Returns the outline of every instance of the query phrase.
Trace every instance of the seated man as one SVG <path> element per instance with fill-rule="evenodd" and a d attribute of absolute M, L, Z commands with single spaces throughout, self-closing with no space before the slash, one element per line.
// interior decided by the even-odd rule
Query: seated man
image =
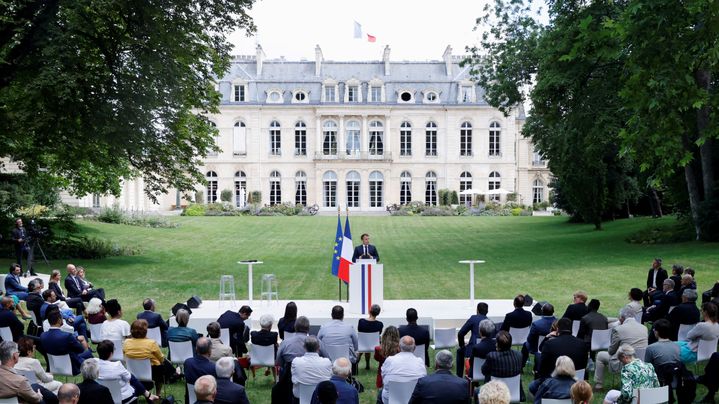
<path fill-rule="evenodd" d="M 530 353 L 535 355 L 535 362 L 534 367 L 537 372 L 541 353 L 540 355 L 538 348 L 540 337 L 544 338 L 550 333 L 552 325 L 556 319 L 554 315 L 554 307 L 549 303 L 545 303 L 542 307 L 542 317 L 534 321 L 531 326 L 529 334 L 522 348 L 522 356 L 523 364 L 526 364 L 529 354 Z"/>
<path fill-rule="evenodd" d="M 92 358 L 83 362 L 81 369 L 83 380 L 78 386 L 80 393 L 80 399 L 77 404 L 113 403 L 113 400 L 109 388 L 96 382 L 99 376 L 99 367 L 97 359 Z"/>
<path fill-rule="evenodd" d="M 78 386 L 72 383 L 65 383 L 59 388 L 57 398 L 57 402 L 60 404 L 75 404 L 79 403 L 80 395 L 80 391 Z"/>
<path fill-rule="evenodd" d="M 215 364 L 210 361 L 211 351 L 211 343 L 209 339 L 205 337 L 202 337 L 197 340 L 195 356 L 191 358 L 186 359 L 184 363 L 184 371 L 186 383 L 192 385 L 202 376 L 207 375 L 216 376 Z M 185 402 L 189 402 L 189 396 L 186 390 Z"/>
<path fill-rule="evenodd" d="M 409 402 L 410 404 L 433 403 L 440 404 L 469 403 L 470 399 L 468 381 L 464 379 L 451 374 L 452 363 L 453 359 L 451 352 L 447 350 L 441 350 L 436 353 L 435 360 L 435 373 L 421 378 L 418 380 Z"/>
<path fill-rule="evenodd" d="M 0 311 L 0 327 L 9 327 L 12 333 L 14 342 L 23 336 L 24 330 L 24 325 L 17 317 L 14 310 L 14 301 L 11 297 L 5 296 L 0 301 L 1 306 Z"/>
<path fill-rule="evenodd" d="M 85 287 L 82 279 L 78 276 L 76 267 L 72 264 L 68 264 L 66 268 L 68 273 L 67 277 L 65 278 L 64 285 L 67 291 L 68 298 L 80 298 L 83 302 L 88 302 L 91 298 L 96 297 L 104 301 L 104 296 L 101 297 L 94 291 Z"/>
<path fill-rule="evenodd" d="M 507 331 L 500 331 L 497 335 L 497 351 L 489 353 L 485 362 L 482 367 L 482 372 L 485 377 L 485 383 L 490 381 L 492 377 L 496 377 L 507 378 L 516 376 L 521 374 L 523 366 L 521 353 L 511 349 L 512 343 L 512 339 L 511 334 Z M 520 401 L 524 401 L 524 393 L 520 382 Z"/>
<path fill-rule="evenodd" d="M 211 375 L 204 375 L 197 380 L 194 387 L 195 392 L 197 400 L 194 404 L 209 404 L 213 403 L 216 397 L 217 391 L 217 385 L 215 377 Z"/>
<path fill-rule="evenodd" d="M 671 325 L 667 319 L 659 319 L 653 325 L 653 333 L 658 341 L 649 345 L 646 350 L 644 361 L 653 366 L 660 380 L 667 380 L 668 375 L 673 374 L 675 365 L 680 364 L 680 349 L 678 345 L 669 339 L 672 331 Z"/>
<path fill-rule="evenodd" d="M 586 304 L 588 297 L 586 292 L 580 290 L 573 293 L 573 304 L 568 305 L 563 316 L 573 321 L 580 321 L 581 319 L 588 311 Z"/>
<path fill-rule="evenodd" d="M 357 363 L 357 356 L 356 351 L 358 348 L 358 338 L 357 333 L 352 325 L 343 322 L 344 310 L 342 306 L 337 305 L 333 307 L 331 312 L 332 320 L 324 324 L 320 329 L 317 336 L 318 340 L 324 343 L 326 350 L 328 346 L 347 346 L 349 350 L 349 358 L 353 365 Z"/>
<path fill-rule="evenodd" d="M 207 325 L 207 335 L 211 342 L 211 353 L 210 360 L 214 362 L 218 360 L 223 357 L 233 357 L 233 353 L 231 347 L 224 344 L 220 338 L 221 334 L 220 326 L 218 322 L 212 322 Z"/>
<path fill-rule="evenodd" d="M 294 397 L 299 398 L 300 394 L 299 389 L 299 384 L 310 385 L 315 385 L 322 381 L 330 379 L 332 373 L 330 360 L 319 356 L 320 341 L 315 336 L 307 336 L 304 342 L 306 353 L 302 356 L 295 358 L 291 364 L 291 371 L 293 387 L 292 390 Z"/>
<path fill-rule="evenodd" d="M 279 365 L 281 370 L 284 370 L 293 360 L 295 358 L 302 356 L 306 353 L 304 342 L 308 336 L 310 324 L 306 316 L 299 316 L 295 322 L 295 335 L 282 341 L 278 349 L 276 357 L 277 365 Z M 320 354 L 322 350 L 320 346 Z M 323 357 L 327 355 L 319 355 Z"/>
<path fill-rule="evenodd" d="M 400 338 L 400 352 L 387 358 L 381 368 L 382 379 L 385 387 L 392 382 L 407 382 L 420 379 L 422 377 L 426 376 L 426 367 L 424 362 L 413 354 L 416 347 L 415 342 L 413 337 L 408 335 Z M 387 389 L 383 387 L 380 394 L 383 403 L 387 404 L 389 401 L 389 395 Z"/>
<path fill-rule="evenodd" d="M 25 300 L 27 309 L 31 311 L 35 314 L 36 318 L 40 319 L 40 308 L 44 301 L 41 295 L 42 291 L 44 287 L 44 284 L 41 278 L 36 278 L 31 280 L 28 284 L 27 290 L 28 294 Z"/>
<path fill-rule="evenodd" d="M 580 326 L 577 334 L 577 338 L 582 339 L 587 345 L 587 347 L 591 349 L 591 341 L 593 330 L 608 330 L 608 320 L 606 316 L 598 312 L 601 304 L 599 300 L 593 298 L 588 305 L 588 312 L 580 321 Z M 630 311 L 636 314 L 635 308 L 629 308 Z M 639 313 L 641 319 L 641 310 Z M 637 291 L 641 292 L 637 287 Z M 624 307 L 630 307 L 628 305 Z"/>
<path fill-rule="evenodd" d="M 521 295 L 517 295 L 512 302 L 515 309 L 511 312 L 506 314 L 502 323 L 500 329 L 504 331 L 508 331 L 512 328 L 523 328 L 530 327 L 532 322 L 532 313 L 524 309 L 525 296 Z"/>
<path fill-rule="evenodd" d="M 490 352 L 494 352 L 496 349 L 496 340 L 492 336 L 495 332 L 496 328 L 494 323 L 491 320 L 487 319 L 480 322 L 479 328 L 480 340 L 473 347 L 470 359 L 470 372 L 469 376 L 473 378 L 474 376 L 474 358 L 485 359 Z"/>
<path fill-rule="evenodd" d="M 7 296 L 15 295 L 19 300 L 26 300 L 28 293 L 28 288 L 22 285 L 20 278 L 21 272 L 21 267 L 17 264 L 11 264 L 9 268 L 9 274 L 5 276 L 4 284 Z"/>
<path fill-rule="evenodd" d="M 678 340 L 678 333 L 681 325 L 692 325 L 698 323 L 701 318 L 701 313 L 696 305 L 697 293 L 695 289 L 685 289 L 682 293 L 682 302 L 673 309 L 667 316 L 667 317 L 672 325 L 672 340 Z"/>
<path fill-rule="evenodd" d="M 87 340 L 82 336 L 75 336 L 62 330 L 63 322 L 63 318 L 59 311 L 50 311 L 47 315 L 47 319 L 50 324 L 50 329 L 44 332 L 40 337 L 42 345 L 48 354 L 59 356 L 69 354 L 72 365 L 72 374 L 77 376 L 80 372 L 80 365 L 84 360 L 92 357 L 92 353 L 88 348 Z"/>
<path fill-rule="evenodd" d="M 249 402 L 245 389 L 242 385 L 232 382 L 231 378 L 235 371 L 235 359 L 228 357 L 222 357 L 216 362 L 215 367 L 217 378 L 217 394 L 214 401 L 215 404 L 249 404 Z"/>
<path fill-rule="evenodd" d="M 28 380 L 25 376 L 17 374 L 13 368 L 18 361 L 19 355 L 17 344 L 11 341 L 2 341 L 0 344 L 0 397 L 18 397 L 21 402 L 26 403 L 40 403 L 44 400 L 42 394 L 37 391 L 39 386 L 35 385 L 31 386 Z"/>
<path fill-rule="evenodd" d="M 221 328 L 229 329 L 230 337 L 230 345 L 237 356 L 247 353 L 246 343 L 249 339 L 249 329 L 251 328 L 244 323 L 251 317 L 252 310 L 248 305 L 243 305 L 238 312 L 228 310 L 221 315 L 217 320 Z"/>
<path fill-rule="evenodd" d="M 107 339 L 100 342 L 97 346 L 97 350 L 99 359 L 97 363 L 99 371 L 98 378 L 102 380 L 107 380 L 114 379 L 119 381 L 121 388 L 121 394 L 123 402 L 127 402 L 131 397 L 145 397 L 150 402 L 158 399 L 158 397 L 150 393 L 141 382 L 124 367 L 121 361 L 111 361 L 115 349 L 122 349 L 121 345 L 116 348 L 112 341 Z"/>
<path fill-rule="evenodd" d="M 346 358 L 337 358 L 332 365 L 332 375 L 329 381 L 334 384 L 337 395 L 337 404 L 359 404 L 359 398 L 358 391 L 346 380 L 351 376 L 352 370 L 351 362 Z M 318 385 L 313 394 L 312 402 L 319 402 L 320 385 Z"/>
<path fill-rule="evenodd" d="M 681 299 L 680 298 L 675 290 L 673 279 L 665 279 L 662 284 L 662 291 L 655 292 L 652 296 L 652 305 L 646 308 L 646 310 L 642 320 L 644 322 L 655 321 L 661 318 L 665 318 L 668 314 L 671 308 L 679 304 Z"/>
<path fill-rule="evenodd" d="M 48 310 L 57 308 L 65 321 L 63 328 L 70 332 L 75 332 L 87 339 L 87 325 L 84 316 L 75 314 L 64 302 L 57 300 L 54 290 L 48 289 L 42 292 L 43 302 L 39 310 L 40 314 L 39 320 L 41 321 L 47 319 Z"/>
<path fill-rule="evenodd" d="M 163 319 L 161 314 L 155 312 L 155 303 L 153 299 L 146 298 L 143 302 L 143 307 L 144 311 L 137 314 L 136 319 L 143 319 L 147 321 L 149 329 L 159 328 L 161 332 L 161 340 L 162 344 L 161 347 L 167 347 L 167 331 L 169 327 L 168 323 Z"/>
<path fill-rule="evenodd" d="M 429 356 L 428 351 L 430 339 L 429 331 L 427 327 L 422 327 L 417 324 L 418 316 L 417 310 L 413 308 L 409 308 L 406 312 L 406 319 L 408 324 L 399 327 L 399 331 L 400 337 L 407 336 L 411 336 L 415 342 L 415 346 L 424 345 L 424 358 L 425 366 L 429 367 Z"/>
<path fill-rule="evenodd" d="M 601 390 L 603 386 L 603 379 L 606 368 L 611 372 L 616 373 L 621 370 L 623 364 L 617 356 L 617 351 L 621 345 L 626 344 L 632 346 L 634 350 L 646 348 L 648 339 L 647 330 L 642 324 L 638 323 L 629 310 L 623 308 L 620 312 L 619 320 L 620 324 L 612 329 L 609 349 L 598 353 L 596 358 L 595 383 L 595 390 Z"/>
<path fill-rule="evenodd" d="M 265 314 L 260 317 L 260 325 L 261 329 L 258 331 L 252 331 L 250 334 L 250 340 L 253 345 L 262 346 L 273 346 L 276 354 L 278 345 L 277 342 L 278 333 L 271 330 L 274 320 L 272 314 Z"/>
<path fill-rule="evenodd" d="M 481 302 L 477 304 L 476 314 L 471 316 L 465 323 L 458 332 L 457 337 L 458 344 L 457 355 L 457 366 L 456 370 L 457 376 L 462 377 L 464 369 L 464 361 L 460 358 L 466 358 L 471 356 L 472 347 L 477 341 L 479 334 L 479 325 L 481 321 L 487 319 L 488 307 L 487 303 Z M 465 337 L 468 332 L 471 332 L 468 344 L 465 347 Z"/>
<path fill-rule="evenodd" d="M 568 356 L 572 361 L 576 370 L 586 369 L 589 348 L 584 341 L 572 335 L 572 321 L 567 318 L 562 318 L 557 322 L 558 326 L 557 335 L 547 341 L 542 347 L 542 352 L 537 377 L 538 378 L 529 385 L 530 392 L 535 393 L 543 381 L 551 376 L 555 368 L 556 363 L 558 356 Z"/>

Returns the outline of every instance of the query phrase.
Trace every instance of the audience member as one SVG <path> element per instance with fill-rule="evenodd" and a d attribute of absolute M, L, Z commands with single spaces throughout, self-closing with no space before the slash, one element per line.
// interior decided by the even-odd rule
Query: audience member
<path fill-rule="evenodd" d="M 635 318 L 641 318 L 643 312 L 642 299 L 642 290 L 638 288 L 631 288 L 631 289 L 628 295 L 629 301 L 624 307 L 629 309 L 633 314 Z"/>
<path fill-rule="evenodd" d="M 16 341 L 22 337 L 24 333 L 24 325 L 17 317 L 14 310 L 15 302 L 10 296 L 4 296 L 0 301 L 2 307 L 0 310 L 0 327 L 9 327 L 13 336 L 13 340 Z"/>
<path fill-rule="evenodd" d="M 358 348 L 358 344 L 357 333 L 352 325 L 347 324 L 343 321 L 344 315 L 344 310 L 342 306 L 337 305 L 332 308 L 331 314 L 332 320 L 324 324 L 319 331 L 317 337 L 325 346 L 347 346 L 349 349 L 349 358 L 354 366 L 357 362 L 357 357 L 356 352 Z"/>
<path fill-rule="evenodd" d="M 615 390 L 611 390 L 605 395 L 604 404 L 613 403 L 627 404 L 631 403 L 634 396 L 634 390 L 642 388 L 650 388 L 659 387 L 659 383 L 653 367 L 636 358 L 635 349 L 631 344 L 622 344 L 617 350 L 617 356 L 623 367 L 621 374 L 621 391 Z"/>
<path fill-rule="evenodd" d="M 407 382 L 419 379 L 427 374 L 424 362 L 413 354 L 416 347 L 415 342 L 413 337 L 407 335 L 400 338 L 400 352 L 387 358 L 381 368 L 383 383 L 383 388 L 378 391 L 378 400 L 381 396 L 381 401 L 386 404 L 389 402 L 388 397 L 387 384 L 393 382 Z"/>
<path fill-rule="evenodd" d="M 591 299 L 587 307 L 589 311 L 580 321 L 580 326 L 576 337 L 583 340 L 588 347 L 591 348 L 591 344 L 592 334 L 594 330 L 608 330 L 608 320 L 606 316 L 598 312 L 601 304 L 599 300 L 595 299 Z M 629 305 L 623 306 L 629 309 L 631 313 L 635 313 L 635 317 L 641 319 L 641 306 L 639 312 L 637 315 L 635 308 Z M 641 290 L 636 289 L 641 294 Z"/>
<path fill-rule="evenodd" d="M 86 279 L 86 273 L 84 267 L 78 266 L 77 269 L 77 276 L 82 286 L 83 290 L 86 290 L 90 294 L 95 297 L 97 297 L 104 301 L 105 299 L 105 293 L 103 288 L 94 288 L 94 285 Z"/>
<path fill-rule="evenodd" d="M 4 280 L 5 293 L 9 296 L 16 296 L 17 299 L 22 300 L 26 300 L 28 293 L 28 288 L 22 285 L 21 280 L 21 275 L 22 271 L 20 265 L 12 263 L 9 267 L 9 272 L 6 276 Z"/>
<path fill-rule="evenodd" d="M 550 378 L 545 379 L 538 387 L 536 391 L 532 391 L 535 397 L 534 404 L 541 404 L 543 399 L 566 399 L 570 398 L 570 390 L 575 382 L 576 376 L 575 368 L 572 359 L 567 356 L 563 355 L 556 358 L 555 366 Z M 531 384 L 530 389 L 531 392 Z"/>
<path fill-rule="evenodd" d="M 80 390 L 78 386 L 72 383 L 65 383 L 60 387 L 57 398 L 59 404 L 78 404 L 80 397 Z"/>
<path fill-rule="evenodd" d="M 496 351 L 488 353 L 481 370 L 485 377 L 485 382 L 489 382 L 492 377 L 499 377 L 504 378 L 513 377 L 521 374 L 523 366 L 521 353 L 511 349 L 512 343 L 512 335 L 507 331 L 502 330 L 497 334 L 496 341 Z M 524 392 L 520 382 L 520 389 L 521 401 L 524 401 Z"/>
<path fill-rule="evenodd" d="M 34 342 L 31 338 L 25 337 L 21 337 L 17 342 L 19 354 L 18 362 L 14 365 L 14 369 L 24 371 L 32 372 L 35 376 L 37 380 L 37 384 L 42 386 L 50 391 L 54 394 L 57 394 L 58 390 L 62 384 L 60 381 L 55 381 L 53 375 L 46 372 L 39 360 L 35 358 L 35 349 Z"/>
<path fill-rule="evenodd" d="M 83 362 L 81 369 L 83 380 L 78 386 L 80 393 L 80 398 L 78 404 L 86 404 L 109 403 L 113 402 L 112 396 L 109 388 L 100 384 L 96 381 L 99 376 L 99 369 L 98 360 L 94 358 L 91 358 Z"/>
<path fill-rule="evenodd" d="M 680 362 L 680 350 L 677 344 L 670 340 L 671 332 L 671 325 L 667 319 L 660 319 L 653 323 L 653 332 L 658 341 L 651 344 L 647 347 L 645 355 L 645 362 L 652 365 L 655 369 L 660 379 L 663 372 L 659 371 L 666 365 L 673 366 Z"/>
<path fill-rule="evenodd" d="M 211 343 L 209 339 L 205 337 L 199 337 L 196 344 L 195 354 L 193 357 L 189 358 L 184 361 L 184 373 L 186 383 L 192 385 L 202 376 L 207 375 L 216 376 L 216 371 L 215 364 L 210 361 L 211 351 Z M 185 402 L 190 402 L 187 394 Z"/>
<path fill-rule="evenodd" d="M 89 288 L 86 288 L 82 279 L 78 276 L 76 267 L 72 264 L 68 264 L 66 268 L 68 273 L 64 282 L 65 289 L 67 290 L 68 297 L 73 298 L 79 298 L 83 301 L 86 302 L 95 297 L 104 300 L 104 296 L 100 296 L 97 292 Z"/>
<path fill-rule="evenodd" d="M 352 373 L 352 363 L 346 358 L 337 358 L 332 365 L 332 375 L 329 381 L 334 384 L 337 396 L 335 402 L 341 404 L 359 404 L 359 395 L 357 390 L 347 381 Z M 312 395 L 312 403 L 320 403 L 320 386 L 319 383 Z"/>
<path fill-rule="evenodd" d="M 378 315 L 380 314 L 381 310 L 380 306 L 376 304 L 372 304 L 370 308 L 369 315 L 367 319 L 362 318 L 358 320 L 358 325 L 357 329 L 358 333 L 377 333 L 381 334 L 384 326 L 382 322 L 377 320 Z M 369 371 L 370 365 L 370 353 L 358 353 L 358 365 L 361 360 L 361 358 L 364 354 L 365 360 L 365 369 Z"/>
<path fill-rule="evenodd" d="M 234 353 L 239 356 L 248 352 L 245 344 L 249 339 L 249 329 L 251 328 L 244 323 L 251 317 L 252 309 L 246 305 L 240 307 L 238 312 L 228 310 L 221 315 L 217 320 L 221 328 L 229 329 L 230 337 L 230 345 Z"/>
<path fill-rule="evenodd" d="M 303 356 L 297 357 L 291 362 L 291 371 L 293 387 L 293 395 L 299 399 L 299 384 L 310 385 L 315 385 L 322 381 L 329 380 L 332 374 L 332 365 L 329 359 L 325 358 L 319 356 L 320 341 L 315 336 L 307 336 L 304 341 L 305 353 Z"/>
<path fill-rule="evenodd" d="M 681 279 L 681 283 L 680 294 L 687 290 L 691 289 L 692 290 L 696 290 L 697 287 L 693 275 L 689 274 L 688 271 L 686 273 L 682 275 Z"/>
<path fill-rule="evenodd" d="M 91 298 L 88 302 L 86 309 L 86 313 L 88 314 L 88 322 L 91 324 L 100 324 L 104 323 L 107 319 L 105 308 L 102 301 L 98 298 Z"/>
<path fill-rule="evenodd" d="M 682 277 L 684 270 L 683 266 L 679 264 L 675 264 L 673 265 L 672 266 L 672 274 L 669 278 L 673 281 L 675 285 L 675 289 L 674 290 L 678 293 L 681 288 L 681 283 Z"/>
<path fill-rule="evenodd" d="M 217 383 L 215 377 L 211 375 L 205 375 L 198 378 L 194 386 L 197 402 L 196 400 L 195 404 L 210 404 L 215 402 L 217 391 Z"/>
<path fill-rule="evenodd" d="M 223 357 L 232 357 L 233 353 L 231 347 L 223 343 L 221 339 L 221 329 L 219 323 L 215 321 L 208 324 L 206 329 L 209 340 L 210 339 L 212 347 L 211 348 L 211 353 L 210 360 L 215 363 L 218 360 Z"/>
<path fill-rule="evenodd" d="M 573 304 L 568 305 L 563 316 L 572 320 L 573 321 L 580 321 L 582 317 L 588 313 L 588 309 L 586 303 L 588 297 L 586 292 L 580 290 L 573 293 Z"/>
<path fill-rule="evenodd" d="M 304 343 L 308 335 L 310 323 L 307 317 L 301 316 L 296 319 L 294 327 L 296 331 L 293 337 L 283 340 L 278 349 L 277 356 L 277 363 L 280 367 L 282 369 L 288 368 L 288 366 L 293 360 L 293 359 L 304 355 L 306 351 L 304 347 Z"/>
<path fill-rule="evenodd" d="M 538 366 L 541 356 L 538 349 L 539 341 L 540 336 L 543 338 L 551 332 L 551 327 L 556 319 L 554 315 L 554 307 L 550 303 L 546 303 L 541 307 L 542 315 L 543 316 L 533 322 L 530 328 L 529 334 L 525 342 L 522 347 L 522 358 L 523 364 L 526 364 L 530 353 L 535 355 L 535 371 L 538 371 Z"/>
<path fill-rule="evenodd" d="M 122 319 L 122 315 L 123 315 L 121 306 L 116 299 L 112 299 L 105 302 L 105 309 L 109 317 L 106 321 L 102 323 L 102 334 L 103 338 L 115 341 L 121 341 L 130 336 L 130 326 L 128 322 Z"/>
<path fill-rule="evenodd" d="M 674 281 L 671 279 L 667 279 L 663 281 L 662 287 L 662 291 L 655 292 L 652 296 L 652 305 L 646 308 L 643 318 L 643 322 L 655 321 L 661 318 L 665 318 L 669 312 L 671 308 L 679 304 L 681 299 L 674 289 Z"/>
<path fill-rule="evenodd" d="M 700 311 L 696 305 L 697 295 L 696 290 L 692 289 L 687 289 L 683 291 L 681 296 L 682 302 L 669 312 L 667 316 L 672 325 L 673 329 L 672 340 L 678 340 L 678 333 L 680 325 L 693 325 L 699 322 L 701 315 Z"/>
<path fill-rule="evenodd" d="M 719 351 L 712 354 L 704 369 L 704 374 L 697 378 L 697 382 L 706 386 L 707 390 L 707 394 L 701 399 L 701 403 L 714 403 L 714 397 L 719 389 Z"/>
<path fill-rule="evenodd" d="M 235 371 L 235 360 L 230 357 L 222 357 L 217 360 L 215 367 L 217 377 L 216 381 L 217 385 L 217 393 L 213 403 L 218 404 L 249 404 L 249 402 L 244 386 L 232 382 L 231 378 Z"/>
<path fill-rule="evenodd" d="M 77 315 L 81 315 L 85 308 L 85 307 L 81 298 L 70 298 L 66 297 L 60 285 L 61 276 L 61 272 L 56 269 L 52 270 L 48 284 L 48 289 L 53 291 L 57 299 L 64 302 L 71 308 L 75 309 Z"/>
<path fill-rule="evenodd" d="M 153 382 L 155 383 L 156 393 L 160 395 L 165 378 L 169 378 L 174 374 L 174 369 L 170 363 L 165 358 L 156 341 L 147 337 L 148 323 L 144 320 L 135 320 L 132 324 L 130 330 L 131 337 L 125 341 L 122 349 L 125 357 L 129 359 L 142 360 L 146 359 L 150 360 Z"/>
<path fill-rule="evenodd" d="M 698 349 L 700 340 L 710 341 L 719 338 L 719 323 L 717 323 L 718 311 L 717 305 L 712 302 L 707 302 L 702 305 L 702 314 L 704 321 L 698 323 L 691 329 L 687 335 L 687 340 L 677 342 L 680 348 L 680 355 L 683 363 L 691 363 L 696 362 Z"/>
<path fill-rule="evenodd" d="M 495 332 L 496 328 L 494 323 L 491 320 L 487 319 L 481 321 L 479 327 L 480 340 L 473 346 L 470 361 L 470 376 L 474 379 L 474 358 L 477 358 L 485 360 L 489 353 L 496 351 L 496 340 L 492 336 Z"/>
<path fill-rule="evenodd" d="M 25 300 L 27 309 L 35 314 L 36 318 L 40 319 L 40 309 L 44 302 L 41 294 L 44 287 L 44 283 L 41 278 L 36 278 L 31 280 L 28 284 L 27 291 L 27 296 Z"/>
<path fill-rule="evenodd" d="M 41 342 L 43 347 L 48 354 L 59 356 L 69 354 L 71 361 L 73 375 L 78 375 L 81 363 L 86 359 L 92 357 L 92 353 L 88 348 L 87 340 L 81 336 L 75 336 L 62 330 L 63 320 L 59 311 L 49 311 L 47 315 L 50 328 L 41 335 Z"/>
<path fill-rule="evenodd" d="M 477 303 L 476 313 L 469 318 L 459 330 L 457 336 L 458 345 L 457 354 L 456 372 L 457 376 L 462 377 L 464 372 L 464 358 L 472 357 L 471 356 L 472 349 L 476 342 L 479 336 L 479 325 L 481 321 L 487 319 L 488 307 L 487 303 L 483 302 Z M 471 331 L 469 341 L 465 346 L 465 335 Z"/>
<path fill-rule="evenodd" d="M 42 292 L 43 303 L 40 307 L 40 317 L 36 317 L 41 321 L 47 319 L 47 311 L 51 308 L 57 308 L 60 312 L 68 327 L 70 332 L 76 332 L 86 338 L 88 337 L 87 330 L 87 324 L 83 315 L 77 315 L 71 310 L 67 304 L 57 299 L 56 295 L 53 290 L 48 289 Z"/>
<path fill-rule="evenodd" d="M 509 389 L 504 382 L 496 381 L 490 381 L 482 386 L 479 391 L 478 398 L 479 403 L 484 404 L 509 404 L 511 397 Z"/>
<path fill-rule="evenodd" d="M 297 307 L 296 303 L 291 301 L 287 303 L 283 317 L 280 318 L 277 323 L 279 335 L 282 340 L 286 339 L 285 338 L 284 332 L 295 333 L 295 329 L 294 325 L 297 318 Z"/>
<path fill-rule="evenodd" d="M 587 361 L 590 347 L 582 340 L 572 335 L 572 321 L 567 318 L 561 318 L 557 323 L 559 329 L 555 332 L 556 336 L 548 341 L 542 346 L 541 357 L 537 379 L 530 384 L 530 391 L 534 391 L 542 382 L 546 378 L 551 377 L 558 357 L 563 356 L 567 356 L 572 360 L 575 370 L 586 369 Z"/>
<path fill-rule="evenodd" d="M 118 380 L 121 387 L 121 395 L 124 402 L 132 397 L 144 397 L 149 401 L 158 400 L 157 396 L 151 394 L 139 380 L 126 369 L 121 361 L 111 361 L 115 349 L 122 349 L 120 346 L 116 347 L 113 341 L 105 339 L 97 345 L 99 375 L 98 378 L 102 380 L 114 379 Z"/>
<path fill-rule="evenodd" d="M 155 312 L 155 300 L 146 297 L 143 302 L 143 307 L 144 311 L 137 314 L 135 318 L 139 320 L 141 319 L 146 321 L 149 329 L 159 328 L 161 333 L 161 347 L 167 347 L 167 331 L 169 327 L 168 322 L 164 321 L 160 313 Z"/>
<path fill-rule="evenodd" d="M 278 333 L 271 331 L 274 320 L 273 316 L 270 314 L 265 314 L 260 317 L 260 325 L 261 329 L 258 331 L 251 331 L 250 336 L 250 340 L 253 345 L 264 346 L 274 346 L 275 353 L 277 352 L 278 344 Z"/>
<path fill-rule="evenodd" d="M 624 363 L 618 356 L 618 350 L 621 345 L 628 345 L 632 347 L 632 356 L 635 349 L 643 349 L 647 347 L 647 330 L 642 324 L 638 323 L 629 310 L 621 309 L 619 318 L 620 324 L 612 329 L 610 341 L 610 346 L 608 351 L 602 351 L 598 353 L 596 358 L 595 381 L 595 390 L 602 390 L 605 369 L 608 369 L 611 373 L 616 373 L 620 371 Z"/>
<path fill-rule="evenodd" d="M 385 328 L 380 340 L 380 345 L 375 347 L 374 354 L 374 358 L 378 363 L 378 367 L 376 379 L 376 386 L 379 390 L 383 385 L 382 376 L 381 369 L 382 371 L 382 366 L 387 358 L 400 352 L 399 342 L 400 342 L 399 330 L 394 326 L 389 326 Z"/>
<path fill-rule="evenodd" d="M 514 310 L 511 312 L 506 314 L 502 323 L 500 329 L 504 331 L 508 331 L 512 328 L 523 328 L 530 327 L 532 322 L 532 313 L 524 309 L 525 297 L 524 295 L 517 295 L 513 301 Z"/>
<path fill-rule="evenodd" d="M 417 324 L 418 316 L 417 310 L 413 308 L 409 308 L 406 312 L 407 325 L 400 326 L 399 331 L 400 337 L 411 336 L 415 342 L 415 346 L 424 345 L 424 358 L 425 366 L 429 367 L 429 356 L 428 352 L 430 340 L 429 328 L 425 326 L 420 326 Z"/>
<path fill-rule="evenodd" d="M 18 361 L 19 355 L 16 343 L 11 341 L 2 341 L 0 344 L 0 397 L 12 397 L 17 396 L 20 401 L 30 403 L 40 403 L 44 400 L 42 394 L 37 390 L 36 386 L 31 386 L 27 378 L 16 373 L 13 368 Z"/>
<path fill-rule="evenodd" d="M 662 267 L 662 262 L 661 258 L 655 258 L 652 263 L 652 265 L 648 272 L 647 276 L 647 280 L 646 284 L 647 288 L 644 292 L 643 297 L 643 302 L 645 307 L 649 306 L 649 298 L 652 293 L 660 288 L 664 280 L 668 278 L 667 272 Z"/>
<path fill-rule="evenodd" d="M 411 404 L 452 404 L 469 403 L 470 399 L 469 392 L 469 382 L 462 378 L 456 376 L 451 373 L 453 362 L 452 352 L 445 350 L 439 350 L 435 356 L 435 373 L 421 378 L 418 380 L 409 402 Z"/>
<path fill-rule="evenodd" d="M 319 383 L 316 388 L 317 396 L 312 398 L 311 404 L 333 404 L 337 403 L 338 397 L 337 386 L 331 381 L 327 380 Z"/>
<path fill-rule="evenodd" d="M 196 330 L 187 326 L 189 319 L 189 312 L 183 309 L 179 309 L 176 314 L 175 319 L 177 323 L 177 327 L 169 327 L 167 333 L 168 337 L 168 341 L 177 342 L 191 341 L 194 349 L 198 338 L 200 337 Z"/>
<path fill-rule="evenodd" d="M 590 404 L 593 396 L 592 388 L 589 383 L 583 380 L 579 380 L 573 384 L 570 390 L 570 394 L 571 398 L 573 404 Z"/>

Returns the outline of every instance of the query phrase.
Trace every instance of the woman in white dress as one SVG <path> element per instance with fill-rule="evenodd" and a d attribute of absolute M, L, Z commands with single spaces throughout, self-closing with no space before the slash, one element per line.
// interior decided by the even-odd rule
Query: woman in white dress
<path fill-rule="evenodd" d="M 57 393 L 62 384 L 61 382 L 54 380 L 53 374 L 46 373 L 39 360 L 35 358 L 35 347 L 32 339 L 25 337 L 21 337 L 18 341 L 18 349 L 20 356 L 18 361 L 14 368 L 15 369 L 34 373 L 39 385 L 41 385 L 55 394 Z"/>

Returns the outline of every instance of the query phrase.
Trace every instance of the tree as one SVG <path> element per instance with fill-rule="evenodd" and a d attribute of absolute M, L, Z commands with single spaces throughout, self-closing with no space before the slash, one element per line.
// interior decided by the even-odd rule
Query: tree
<path fill-rule="evenodd" d="M 206 115 L 217 111 L 220 96 L 214 88 L 214 78 L 222 76 L 229 66 L 231 46 L 224 35 L 232 30 L 244 29 L 250 34 L 255 28 L 247 12 L 254 0 L 40 0 L 10 0 L 0 3 L 0 116 L 0 156 L 20 162 L 22 169 L 33 178 L 44 172 L 78 195 L 109 192 L 119 194 L 122 180 L 143 175 L 147 195 L 152 198 L 172 187 L 181 190 L 191 189 L 194 183 L 204 181 L 200 159 L 216 148 L 212 137 L 217 132 Z"/>

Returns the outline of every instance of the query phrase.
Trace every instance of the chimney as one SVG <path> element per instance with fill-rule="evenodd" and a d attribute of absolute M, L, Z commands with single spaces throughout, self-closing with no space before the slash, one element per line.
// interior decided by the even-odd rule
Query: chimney
<path fill-rule="evenodd" d="M 256 48 L 256 65 L 257 77 L 261 76 L 262 72 L 263 61 L 265 57 L 266 57 L 260 44 L 258 44 Z"/>
<path fill-rule="evenodd" d="M 319 44 L 317 44 L 315 50 L 315 76 L 319 77 L 321 74 L 321 65 L 323 61 L 323 54 Z"/>
<path fill-rule="evenodd" d="M 389 45 L 386 45 L 384 49 L 382 59 L 383 57 L 384 67 L 384 72 L 385 76 L 389 76 L 390 74 L 390 59 L 389 61 L 390 55 L 390 49 Z"/>
<path fill-rule="evenodd" d="M 448 77 L 452 77 L 452 50 L 451 45 L 448 45 L 444 52 L 443 57 L 443 59 L 445 63 L 446 69 L 446 73 Z"/>

